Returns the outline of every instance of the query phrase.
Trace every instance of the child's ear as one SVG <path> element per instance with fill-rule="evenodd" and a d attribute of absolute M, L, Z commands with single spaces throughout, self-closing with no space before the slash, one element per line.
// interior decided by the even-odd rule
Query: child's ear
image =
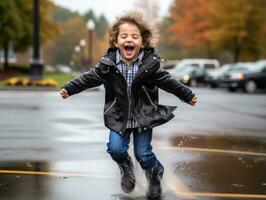
<path fill-rule="evenodd" d="M 117 42 L 114 42 L 115 47 L 119 48 L 118 47 L 118 46 Z"/>

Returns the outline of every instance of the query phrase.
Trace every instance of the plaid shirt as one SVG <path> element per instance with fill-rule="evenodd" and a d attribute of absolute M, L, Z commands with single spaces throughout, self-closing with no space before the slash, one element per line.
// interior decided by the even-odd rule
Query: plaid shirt
<path fill-rule="evenodd" d="M 117 67 L 120 71 L 126 80 L 128 85 L 128 91 L 130 94 L 130 90 L 131 84 L 138 70 L 139 66 L 142 62 L 141 60 L 142 60 L 144 53 L 145 52 L 141 51 L 137 58 L 129 65 L 127 65 L 125 61 L 123 59 L 119 51 L 120 50 L 117 50 L 116 55 L 116 63 Z M 137 122 L 136 121 L 130 111 L 129 116 L 129 118 L 127 123 L 127 127 L 125 128 L 137 128 L 138 126 Z M 130 98 L 129 101 L 131 101 Z"/>

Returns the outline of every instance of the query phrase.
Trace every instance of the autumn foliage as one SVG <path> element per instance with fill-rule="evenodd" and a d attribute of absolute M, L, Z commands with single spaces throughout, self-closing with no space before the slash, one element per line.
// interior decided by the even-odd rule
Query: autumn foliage
<path fill-rule="evenodd" d="M 266 0 L 235 0 L 231 1 L 217 0 L 175 0 L 170 10 L 170 16 L 165 30 L 162 34 L 162 36 L 167 35 L 168 41 L 164 40 L 164 46 L 173 46 L 174 43 L 179 48 L 175 55 L 206 57 L 214 57 L 233 61 L 244 60 L 253 60 L 261 58 L 265 55 L 265 38 L 264 40 L 266 21 L 265 16 L 266 4 Z"/>

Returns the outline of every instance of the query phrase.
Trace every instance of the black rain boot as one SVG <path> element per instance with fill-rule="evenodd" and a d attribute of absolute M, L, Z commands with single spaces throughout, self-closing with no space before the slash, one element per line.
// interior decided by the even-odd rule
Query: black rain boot
<path fill-rule="evenodd" d="M 161 180 L 163 176 L 164 171 L 164 167 L 162 165 L 158 160 L 157 162 L 153 168 L 147 169 L 145 170 L 145 174 L 149 184 L 148 190 L 146 195 L 148 199 L 152 199 L 155 200 L 155 199 L 159 200 L 161 196 L 161 190 L 162 192 L 161 185 Z"/>
<path fill-rule="evenodd" d="M 131 159 L 130 156 L 127 156 L 123 161 L 118 163 L 119 169 L 120 167 L 121 175 L 121 186 L 122 190 L 126 193 L 128 193 L 132 192 L 135 186 L 135 177 L 133 169 L 133 164 Z"/>

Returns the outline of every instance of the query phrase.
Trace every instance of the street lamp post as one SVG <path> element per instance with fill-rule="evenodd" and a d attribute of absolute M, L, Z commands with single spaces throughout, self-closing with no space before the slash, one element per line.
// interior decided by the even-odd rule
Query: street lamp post
<path fill-rule="evenodd" d="M 81 39 L 80 41 L 80 45 L 79 43 L 81 50 L 81 60 L 82 68 L 84 68 L 86 64 L 85 58 L 84 55 L 84 48 L 86 45 L 86 40 L 85 39 Z"/>
<path fill-rule="evenodd" d="M 93 58 L 92 54 L 93 42 L 93 32 L 95 28 L 95 24 L 93 20 L 91 19 L 89 19 L 87 23 L 88 33 L 88 56 L 89 54 L 88 63 L 89 67 L 91 67 Z"/>
<path fill-rule="evenodd" d="M 42 77 L 43 68 L 43 64 L 41 60 L 40 59 L 40 23 L 39 4 L 39 0 L 33 0 L 34 5 L 33 8 L 34 9 L 33 12 L 33 53 L 31 62 L 30 75 L 31 79 L 36 80 L 41 79 Z"/>

